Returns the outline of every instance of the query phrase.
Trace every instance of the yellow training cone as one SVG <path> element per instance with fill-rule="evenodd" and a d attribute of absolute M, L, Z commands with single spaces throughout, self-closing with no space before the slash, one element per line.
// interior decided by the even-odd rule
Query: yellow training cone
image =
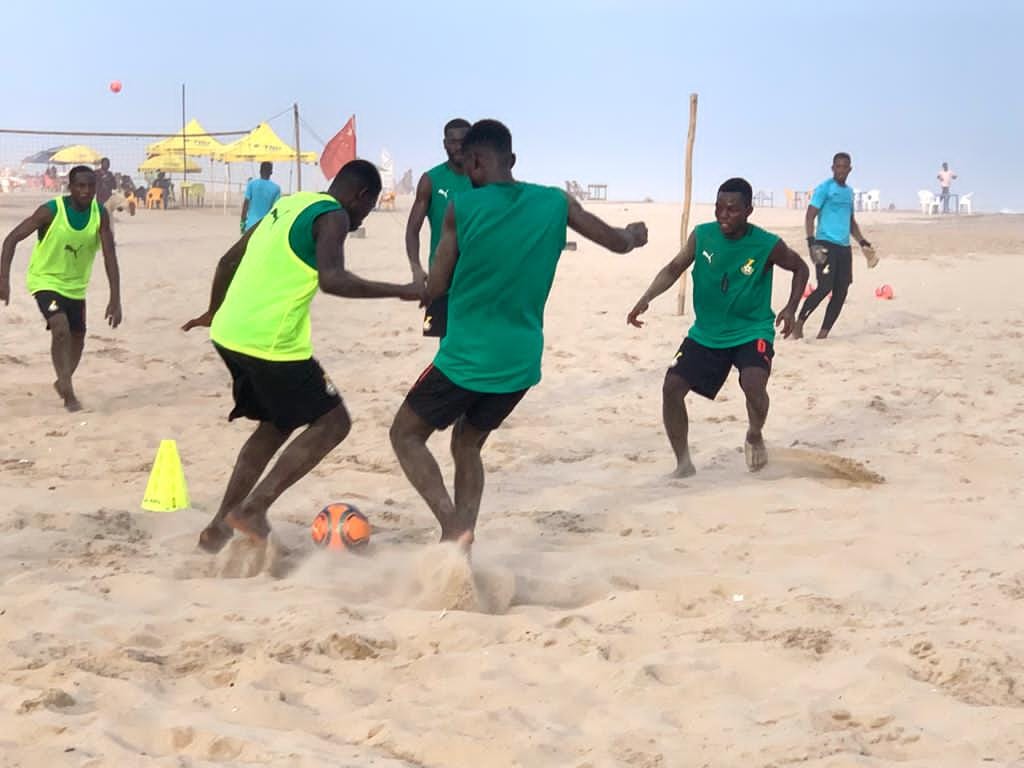
<path fill-rule="evenodd" d="M 142 504 L 143 510 L 162 512 L 174 511 L 189 508 L 190 502 L 185 477 L 175 440 L 162 440 L 157 453 L 145 492 Z"/>

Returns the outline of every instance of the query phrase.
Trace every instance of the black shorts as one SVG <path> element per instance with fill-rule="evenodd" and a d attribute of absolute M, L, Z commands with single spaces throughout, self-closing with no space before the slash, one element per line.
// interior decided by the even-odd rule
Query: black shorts
<path fill-rule="evenodd" d="M 299 361 L 269 361 L 242 354 L 214 344 L 232 376 L 235 406 L 229 415 L 229 421 L 242 417 L 262 422 L 269 422 L 283 432 L 290 432 L 299 427 L 310 424 L 343 403 L 336 389 L 317 361 L 313 358 Z"/>
<path fill-rule="evenodd" d="M 40 310 L 47 322 L 49 328 L 49 320 L 55 315 L 62 313 L 66 315 L 72 333 L 84 335 L 86 331 L 86 303 L 84 299 L 72 299 L 54 291 L 45 290 L 34 293 L 34 295 Z"/>
<path fill-rule="evenodd" d="M 447 326 L 448 304 L 448 294 L 439 297 L 430 303 L 425 312 L 423 327 L 423 335 L 427 337 L 432 337 L 443 338 L 446 334 Z"/>
<path fill-rule="evenodd" d="M 528 389 L 507 393 L 481 393 L 465 389 L 455 384 L 431 364 L 423 373 L 409 392 L 405 401 L 417 415 L 437 430 L 444 430 L 459 418 L 465 416 L 467 422 L 479 431 L 488 432 L 498 428 L 523 398 Z"/>
<path fill-rule="evenodd" d="M 853 282 L 852 251 L 851 246 L 843 246 L 823 240 L 816 240 L 814 244 L 824 247 L 827 255 L 823 263 L 815 265 L 817 282 L 819 286 L 825 286 L 829 292 L 837 285 L 848 287 Z"/>
<path fill-rule="evenodd" d="M 725 348 L 709 348 L 687 337 L 678 350 L 673 366 L 669 368 L 668 373 L 677 375 L 684 379 L 693 391 L 709 399 L 714 399 L 724 384 L 733 366 L 740 370 L 751 367 L 764 369 L 770 373 L 774 351 L 772 343 L 762 339 L 755 340 L 735 347 Z"/>

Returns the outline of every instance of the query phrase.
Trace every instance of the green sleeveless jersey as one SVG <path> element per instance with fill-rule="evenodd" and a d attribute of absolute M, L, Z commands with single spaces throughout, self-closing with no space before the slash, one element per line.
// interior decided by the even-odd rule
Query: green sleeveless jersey
<path fill-rule="evenodd" d="M 210 331 L 211 340 L 227 349 L 268 361 L 292 361 L 309 359 L 312 355 L 310 305 L 318 287 L 318 273 L 308 254 L 296 252 L 296 248 L 306 239 L 311 245 L 313 217 L 302 215 L 315 206 L 321 208 L 321 213 L 341 207 L 330 195 L 308 192 L 299 192 L 280 199 L 266 216 L 256 225 L 221 306 L 213 318 Z M 311 230 L 299 238 L 291 231 L 298 222 Z"/>
<path fill-rule="evenodd" d="M 482 393 L 512 393 L 532 386 L 541 380 L 544 310 L 566 237 L 568 199 L 560 189 L 516 182 L 490 185 L 460 193 L 454 202 L 459 251 L 449 291 L 447 335 L 443 338 L 433 364 L 459 387 Z"/>
<path fill-rule="evenodd" d="M 468 176 L 458 174 L 451 170 L 447 163 L 443 163 L 429 170 L 427 174 L 431 182 L 431 197 L 427 215 L 430 228 L 430 246 L 428 264 L 432 265 L 437 247 L 441 238 L 444 218 L 448 205 L 454 198 L 456 194 L 472 189 L 472 184 Z"/>
<path fill-rule="evenodd" d="M 770 253 L 779 240 L 778 236 L 751 224 L 743 237 L 733 240 L 723 235 L 717 222 L 698 225 L 695 229 L 696 251 L 692 273 L 694 310 L 696 319 L 688 334 L 695 341 L 709 348 L 725 348 L 737 346 L 759 339 L 774 342 L 774 313 L 771 306 L 773 269 L 769 262 Z"/>
<path fill-rule="evenodd" d="M 87 220 L 82 228 L 75 228 L 69 218 L 69 200 L 59 197 L 47 204 L 56 213 L 45 234 L 34 246 L 26 277 L 27 288 L 32 293 L 47 290 L 56 292 L 70 299 L 81 300 L 85 298 L 95 256 L 100 247 L 99 233 L 101 218 L 100 208 L 94 198 L 86 214 L 71 210 L 78 224 L 85 215 Z"/>

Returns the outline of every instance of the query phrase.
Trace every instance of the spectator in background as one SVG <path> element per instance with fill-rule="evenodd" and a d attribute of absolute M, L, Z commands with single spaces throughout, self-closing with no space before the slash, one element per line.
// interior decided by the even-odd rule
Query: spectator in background
<path fill-rule="evenodd" d="M 272 162 L 265 161 L 260 164 L 260 178 L 251 180 L 247 183 L 241 215 L 240 230 L 244 233 L 257 224 L 272 208 L 280 196 L 281 191 L 279 185 L 270 180 L 272 173 Z"/>
<path fill-rule="evenodd" d="M 949 169 L 948 163 L 944 162 L 937 176 L 940 183 L 940 197 L 942 204 L 942 213 L 949 213 L 949 207 L 950 189 L 952 180 L 957 179 L 957 175 Z"/>
<path fill-rule="evenodd" d="M 117 186 L 115 174 L 110 171 L 110 159 L 105 157 L 100 160 L 100 168 L 95 172 L 96 178 L 96 200 L 103 207 L 110 198 Z"/>

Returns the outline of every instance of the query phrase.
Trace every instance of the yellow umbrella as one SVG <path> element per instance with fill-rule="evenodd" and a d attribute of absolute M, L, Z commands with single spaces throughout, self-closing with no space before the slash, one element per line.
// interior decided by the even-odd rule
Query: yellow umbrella
<path fill-rule="evenodd" d="M 240 139 L 226 146 L 217 157 L 225 162 L 247 162 L 277 161 L 279 162 L 294 161 L 296 154 L 295 150 L 284 142 L 267 123 L 261 123 L 252 131 Z M 303 163 L 313 164 L 317 163 L 317 152 L 303 152 L 298 156 Z"/>
<path fill-rule="evenodd" d="M 50 157 L 49 162 L 53 164 L 97 164 L 103 158 L 96 150 L 84 145 L 74 145 L 63 148 Z"/>
<path fill-rule="evenodd" d="M 149 158 L 142 163 L 138 168 L 139 172 L 159 171 L 179 173 L 184 172 L 198 172 L 201 170 L 199 164 L 189 158 L 185 164 L 180 153 L 176 155 L 172 154 L 157 155 Z"/>
<path fill-rule="evenodd" d="M 218 156 L 226 146 L 213 137 L 206 135 L 206 131 L 197 120 L 193 119 L 184 127 L 184 143 L 181 131 L 172 136 L 149 145 L 146 149 L 147 157 L 177 153 L 181 155 L 184 148 L 184 153 L 190 156 Z"/>

